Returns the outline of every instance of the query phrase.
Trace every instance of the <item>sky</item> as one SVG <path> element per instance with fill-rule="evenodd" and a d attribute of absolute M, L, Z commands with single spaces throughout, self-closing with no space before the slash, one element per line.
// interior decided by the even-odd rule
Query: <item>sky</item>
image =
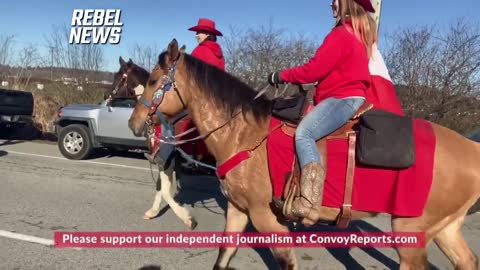
<path fill-rule="evenodd" d="M 119 70 L 118 56 L 129 59 L 133 45 L 156 45 L 163 50 L 174 37 L 179 43 L 187 45 L 187 52 L 191 52 L 196 45 L 195 33 L 186 29 L 195 25 L 200 17 L 206 17 L 214 20 L 219 30 L 225 35 L 233 35 L 230 31 L 231 27 L 239 29 L 257 28 L 271 24 L 276 29 L 281 29 L 292 35 L 300 34 L 321 42 L 331 27 L 333 20 L 329 0 L 298 0 L 294 1 L 250 0 L 233 1 L 223 0 L 185 0 L 181 1 L 153 0 L 53 0 L 46 1 L 30 0 L 18 0 L 12 1 L 0 0 L 6 2 L 0 10 L 0 35 L 15 35 L 16 46 L 36 45 L 42 53 L 46 53 L 45 36 L 51 32 L 53 25 L 70 26 L 73 9 L 121 9 L 123 26 L 120 45 L 104 45 L 105 57 L 104 70 L 113 71 Z M 380 35 L 406 27 L 421 25 L 433 25 L 444 28 L 461 17 L 479 23 L 480 0 L 383 0 L 380 28 Z"/>

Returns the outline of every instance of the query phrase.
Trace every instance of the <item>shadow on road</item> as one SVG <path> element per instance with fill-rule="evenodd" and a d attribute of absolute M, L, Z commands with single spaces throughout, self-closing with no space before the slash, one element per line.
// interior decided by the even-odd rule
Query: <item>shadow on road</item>
<path fill-rule="evenodd" d="M 0 150 L 0 157 L 2 157 L 8 155 L 8 152 Z"/>
<path fill-rule="evenodd" d="M 147 265 L 149 266 L 144 266 L 138 269 L 139 270 L 160 270 L 162 269 L 161 266 L 153 265 Z"/>
<path fill-rule="evenodd" d="M 23 143 L 23 141 L 11 140 L 7 140 L 5 141 L 0 143 L 0 147 L 2 146 L 13 145 L 21 143 Z"/>
<path fill-rule="evenodd" d="M 147 162 L 146 158 L 145 158 L 143 153 L 137 152 L 132 151 L 122 150 L 104 149 L 103 148 L 99 149 L 96 149 L 93 153 L 89 158 L 90 160 L 100 158 L 104 158 L 121 157 L 135 159 L 144 160 Z"/>
<path fill-rule="evenodd" d="M 323 225 L 319 225 L 308 228 L 303 227 L 299 226 L 296 231 L 315 232 L 326 232 L 330 233 L 341 232 L 383 232 L 381 229 L 365 221 L 361 220 L 351 221 L 349 228 L 345 229 L 340 229 Z M 350 254 L 351 248 L 326 248 L 327 251 L 336 259 L 346 267 L 346 269 L 366 269 L 354 258 Z M 375 248 L 364 248 L 360 247 L 360 249 L 377 261 L 385 265 L 389 269 L 399 269 L 399 263 L 388 256 L 384 254 L 379 250 Z M 432 264 L 430 264 L 431 269 L 438 270 L 439 268 Z"/>
<path fill-rule="evenodd" d="M 33 125 L 27 124 L 22 124 L 24 125 L 20 125 L 4 126 L 0 127 L 0 139 L 11 140 L 32 140 L 41 139 L 43 138 L 43 134 L 38 128 Z"/>
<path fill-rule="evenodd" d="M 177 178 L 179 190 L 175 199 L 179 204 L 187 204 L 193 207 L 202 207 L 213 213 L 226 217 L 227 201 L 220 189 L 219 180 L 215 177 L 211 177 L 203 175 L 186 175 L 184 174 Z M 383 232 L 381 229 L 363 220 L 351 221 L 349 228 L 343 230 L 334 227 L 323 225 L 318 225 L 306 228 L 299 223 L 295 229 L 290 225 L 291 231 L 302 232 L 328 232 L 332 233 L 339 232 Z M 337 261 L 344 265 L 346 269 L 365 269 L 350 253 L 351 248 L 325 248 Z M 375 248 L 359 248 L 372 258 L 381 263 L 388 269 L 399 269 L 399 263 Z M 278 267 L 275 259 L 269 248 L 254 248 L 268 269 L 275 269 Z M 246 232 L 257 232 L 250 222 L 246 228 Z M 169 210 L 168 206 L 164 207 L 156 218 L 160 217 Z M 307 254 L 304 258 L 299 259 L 311 260 L 311 256 Z M 440 269 L 434 265 L 430 264 L 431 269 Z"/>

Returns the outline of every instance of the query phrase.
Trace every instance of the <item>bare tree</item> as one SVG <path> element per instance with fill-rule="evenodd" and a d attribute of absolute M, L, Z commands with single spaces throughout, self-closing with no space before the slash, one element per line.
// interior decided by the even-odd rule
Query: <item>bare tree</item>
<path fill-rule="evenodd" d="M 264 88 L 267 84 L 265 79 L 269 72 L 283 69 L 303 64 L 311 57 L 313 56 L 317 47 L 317 42 L 312 41 L 301 35 L 295 36 L 287 36 L 283 30 L 274 28 L 271 23 L 269 25 L 243 31 L 240 28 L 230 27 L 230 34 L 222 40 L 225 53 L 227 71 L 238 77 L 252 87 L 258 90 Z M 292 95 L 297 88 L 287 91 L 286 95 Z"/>
<path fill-rule="evenodd" d="M 95 80 L 95 73 L 102 68 L 104 60 L 104 52 L 102 46 L 95 44 L 69 44 L 69 34 L 70 29 L 67 27 L 53 26 L 52 31 L 45 37 L 46 47 L 49 48 L 50 59 L 51 66 L 67 68 L 71 71 L 69 75 L 80 83 L 82 83 L 86 81 L 88 77 L 93 77 Z"/>
<path fill-rule="evenodd" d="M 7 78 L 9 74 L 9 69 L 8 65 L 10 64 L 12 52 L 13 51 L 14 35 L 0 35 L 0 77 L 4 77 Z"/>
<path fill-rule="evenodd" d="M 0 35 L 0 65 L 8 65 L 13 47 L 14 37 L 14 35 Z"/>
<path fill-rule="evenodd" d="M 158 60 L 158 55 L 162 52 L 156 44 L 154 45 L 141 45 L 137 43 L 130 50 L 130 52 L 132 56 L 132 61 L 136 64 L 144 68 L 148 71 L 152 70 L 156 64 Z"/>
<path fill-rule="evenodd" d="M 17 88 L 21 89 L 25 89 L 29 86 L 30 80 L 34 71 L 38 68 L 40 61 L 40 54 L 35 46 L 30 44 L 24 47 L 19 51 L 18 55 L 18 59 L 16 59 L 16 73 L 14 76 L 14 84 Z"/>
<path fill-rule="evenodd" d="M 461 132 L 468 130 L 480 124 L 480 103 L 478 99 L 480 91 L 480 30 L 477 26 L 460 19 L 445 31 L 434 30 L 434 27 L 428 26 L 404 29 L 391 36 L 385 59 L 394 83 L 398 85 L 400 98 L 405 111 L 410 115 L 427 119 L 447 126 Z"/>
<path fill-rule="evenodd" d="M 284 30 L 275 29 L 271 26 L 263 27 L 256 29 L 249 29 L 246 31 L 234 30 L 232 27 L 232 36 L 225 38 L 225 51 L 228 71 L 233 73 L 255 87 L 264 84 L 265 76 L 268 72 L 292 66 L 300 63 L 306 60 L 309 56 L 313 56 L 313 46 L 308 41 L 301 38 L 297 39 L 291 38 L 287 40 L 284 36 Z"/>

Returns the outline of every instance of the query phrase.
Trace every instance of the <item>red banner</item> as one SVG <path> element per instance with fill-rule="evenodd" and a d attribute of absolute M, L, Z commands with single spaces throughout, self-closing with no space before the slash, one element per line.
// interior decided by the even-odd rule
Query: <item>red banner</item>
<path fill-rule="evenodd" d="M 316 248 L 328 247 L 335 248 L 364 247 L 425 247 L 425 233 L 395 233 L 373 232 L 364 233 L 360 232 L 328 232 L 260 233 L 235 233 L 213 232 L 54 232 L 55 247 L 60 248 L 213 248 L 222 246 L 227 247 L 293 247 Z"/>

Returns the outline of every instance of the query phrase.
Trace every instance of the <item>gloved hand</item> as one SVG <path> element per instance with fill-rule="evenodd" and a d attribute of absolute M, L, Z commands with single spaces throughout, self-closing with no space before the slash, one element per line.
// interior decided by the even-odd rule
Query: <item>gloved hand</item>
<path fill-rule="evenodd" d="M 280 72 L 273 72 L 269 74 L 267 79 L 269 84 L 273 86 L 277 86 L 276 85 L 285 83 L 285 82 L 281 80 L 280 76 Z"/>

